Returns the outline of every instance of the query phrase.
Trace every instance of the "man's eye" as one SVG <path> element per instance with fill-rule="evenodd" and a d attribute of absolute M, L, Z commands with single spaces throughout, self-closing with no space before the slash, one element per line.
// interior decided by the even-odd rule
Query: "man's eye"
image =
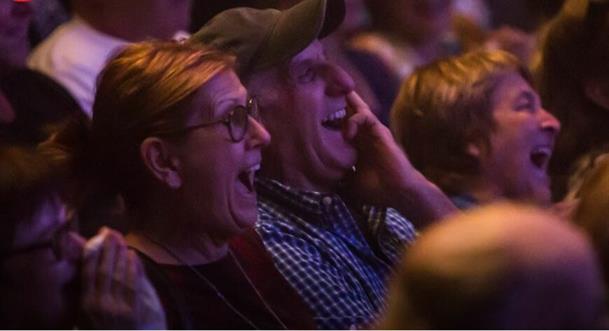
<path fill-rule="evenodd" d="M 526 103 L 519 104 L 516 106 L 516 110 L 519 111 L 530 111 L 534 110 L 534 104 L 530 102 L 528 102 Z"/>
<path fill-rule="evenodd" d="M 307 68 L 303 73 L 298 76 L 298 81 L 302 83 L 307 83 L 313 81 L 316 77 L 316 73 L 314 69 L 312 68 Z"/>

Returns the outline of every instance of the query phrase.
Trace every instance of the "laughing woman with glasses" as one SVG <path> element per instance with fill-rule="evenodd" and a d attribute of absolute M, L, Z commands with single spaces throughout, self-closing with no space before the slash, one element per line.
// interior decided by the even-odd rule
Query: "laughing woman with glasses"
<path fill-rule="evenodd" d="M 233 57 L 210 48 L 179 43 L 151 41 L 132 45 L 118 53 L 100 74 L 88 143 L 81 150 L 87 152 L 86 163 L 97 177 L 100 189 L 122 196 L 125 202 L 128 224 L 128 244 L 139 252 L 166 311 L 169 328 L 224 329 L 256 329 L 309 328 L 313 326 L 302 312 L 306 310 L 293 291 L 276 270 L 260 243 L 239 235 L 251 230 L 257 219 L 254 177 L 261 160 L 261 149 L 271 141 L 269 134 L 258 120 L 256 102 L 247 93 L 235 74 Z"/>

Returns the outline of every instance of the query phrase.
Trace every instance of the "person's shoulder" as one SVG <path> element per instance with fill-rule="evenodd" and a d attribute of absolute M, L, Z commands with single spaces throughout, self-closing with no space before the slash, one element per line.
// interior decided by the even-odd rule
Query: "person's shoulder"
<path fill-rule="evenodd" d="M 66 47 L 73 45 L 75 48 L 79 43 L 79 37 L 78 39 L 79 31 L 78 27 L 75 23 L 73 19 L 58 26 L 49 36 L 33 49 L 29 57 L 28 61 L 34 64 L 39 62 L 44 57 L 57 53 L 62 53 L 66 51 Z"/>

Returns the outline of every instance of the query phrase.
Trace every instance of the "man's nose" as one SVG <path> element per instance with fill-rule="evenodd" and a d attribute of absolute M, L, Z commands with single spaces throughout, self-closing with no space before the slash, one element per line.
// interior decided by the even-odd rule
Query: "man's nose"
<path fill-rule="evenodd" d="M 325 69 L 325 78 L 327 82 L 327 94 L 331 96 L 337 96 L 346 95 L 354 90 L 355 84 L 351 76 L 343 69 L 339 65 L 331 63 L 328 63 Z"/>
<path fill-rule="evenodd" d="M 552 114 L 546 110 L 542 108 L 541 111 L 541 124 L 542 130 L 551 132 L 555 135 L 559 133 L 561 126 L 560 121 Z"/>

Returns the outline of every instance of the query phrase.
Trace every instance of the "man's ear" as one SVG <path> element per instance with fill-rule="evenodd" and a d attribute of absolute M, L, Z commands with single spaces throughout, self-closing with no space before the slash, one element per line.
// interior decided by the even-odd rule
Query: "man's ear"
<path fill-rule="evenodd" d="M 595 79 L 591 79 L 584 82 L 584 92 L 588 98 L 598 105 L 605 109 L 609 111 L 609 86 L 599 80 Z"/>
<path fill-rule="evenodd" d="M 178 189 L 182 184 L 181 176 L 178 171 L 179 165 L 179 159 L 173 155 L 170 147 L 166 141 L 156 137 L 148 137 L 140 144 L 140 155 L 146 167 L 154 177 L 172 189 Z"/>

